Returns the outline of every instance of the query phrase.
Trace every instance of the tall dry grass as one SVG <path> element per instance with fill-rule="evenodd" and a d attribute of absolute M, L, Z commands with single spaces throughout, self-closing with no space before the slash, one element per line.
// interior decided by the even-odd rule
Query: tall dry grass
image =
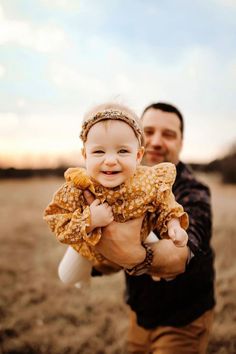
<path fill-rule="evenodd" d="M 125 337 L 127 325 L 127 308 L 123 301 L 124 283 L 122 273 L 107 277 L 101 277 L 93 280 L 90 288 L 82 291 L 61 284 L 57 276 L 57 265 L 65 250 L 64 246 L 56 242 L 53 236 L 42 219 L 42 212 L 57 187 L 62 183 L 62 179 L 49 178 L 45 179 L 17 180 L 2 180 L 0 186 L 0 208 L 1 222 L 0 247 L 0 353 L 73 354 L 77 353 L 86 354 L 120 354 L 125 353 Z M 217 303 L 215 321 L 208 353 L 232 354 L 236 352 L 236 337 L 235 333 L 236 309 L 235 293 L 236 289 L 236 265 L 234 261 L 236 250 L 235 202 L 236 198 L 236 188 L 232 186 L 222 186 L 218 179 L 202 175 L 201 178 L 207 181 L 212 190 L 214 217 L 214 231 L 213 244 L 216 254 L 215 264 L 217 277 L 216 282 Z"/>

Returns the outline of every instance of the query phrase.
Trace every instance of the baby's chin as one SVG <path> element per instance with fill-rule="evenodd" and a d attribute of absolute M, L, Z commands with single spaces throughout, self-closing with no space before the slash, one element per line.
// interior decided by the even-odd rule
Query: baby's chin
<path fill-rule="evenodd" d="M 112 188 L 110 189 L 118 187 L 126 181 L 122 178 L 118 178 L 113 180 L 108 180 L 104 178 L 105 179 L 101 179 L 97 181 L 104 187 L 107 188 Z"/>
<path fill-rule="evenodd" d="M 116 183 L 108 182 L 106 183 L 102 183 L 103 187 L 113 189 L 111 188 L 115 188 L 121 185 L 122 183 L 123 182 L 119 183 Z"/>

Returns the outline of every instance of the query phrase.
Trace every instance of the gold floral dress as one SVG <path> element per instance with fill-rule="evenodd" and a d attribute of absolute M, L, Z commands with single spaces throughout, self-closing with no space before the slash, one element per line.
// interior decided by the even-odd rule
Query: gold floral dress
<path fill-rule="evenodd" d="M 90 209 L 83 195 L 83 191 L 87 189 L 91 191 L 98 200 L 102 203 L 107 202 L 112 208 L 115 221 L 122 223 L 132 219 L 137 218 L 145 214 L 141 230 L 141 242 L 146 239 L 151 230 L 157 229 L 162 239 L 168 237 L 167 230 L 167 224 L 170 219 L 174 218 L 178 218 L 182 227 L 187 230 L 188 224 L 188 216 L 184 211 L 182 206 L 176 202 L 172 192 L 172 188 L 176 175 L 176 170 L 174 165 L 170 163 L 162 163 L 152 167 L 142 166 L 138 167 L 133 177 L 121 185 L 114 188 L 108 188 L 104 187 L 88 176 L 84 168 L 69 168 L 65 173 L 65 184 L 55 193 L 52 201 L 45 210 L 44 214 L 44 218 L 60 242 L 68 244 L 89 260 L 102 261 L 102 257 L 95 251 L 94 246 L 99 242 L 101 235 L 101 229 L 97 228 L 87 235 L 86 229 L 90 226 Z"/>

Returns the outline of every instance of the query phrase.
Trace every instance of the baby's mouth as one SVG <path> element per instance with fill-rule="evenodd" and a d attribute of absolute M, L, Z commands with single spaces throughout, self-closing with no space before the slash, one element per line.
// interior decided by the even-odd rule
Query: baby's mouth
<path fill-rule="evenodd" d="M 117 174 L 121 171 L 103 171 L 101 172 L 107 175 L 112 175 Z"/>

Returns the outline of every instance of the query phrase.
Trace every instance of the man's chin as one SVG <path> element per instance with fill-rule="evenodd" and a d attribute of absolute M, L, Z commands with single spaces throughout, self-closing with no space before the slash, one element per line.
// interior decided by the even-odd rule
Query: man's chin
<path fill-rule="evenodd" d="M 143 166 L 144 165 L 151 166 L 161 163 L 166 161 L 165 160 L 164 156 L 158 155 L 160 156 L 145 156 L 142 161 Z"/>

